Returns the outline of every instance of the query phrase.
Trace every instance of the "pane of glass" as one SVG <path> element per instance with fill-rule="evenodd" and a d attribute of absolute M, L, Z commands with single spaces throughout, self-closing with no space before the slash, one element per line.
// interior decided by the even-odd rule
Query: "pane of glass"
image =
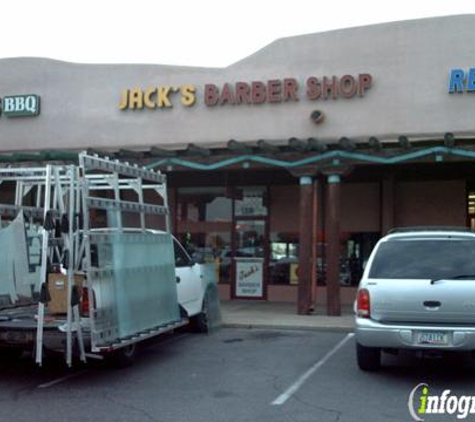
<path fill-rule="evenodd" d="M 270 255 L 269 272 L 270 276 L 269 281 L 273 284 L 298 284 L 298 234 L 289 232 L 279 232 L 275 231 L 270 233 Z"/>
<path fill-rule="evenodd" d="M 364 264 L 368 259 L 373 249 L 380 237 L 380 233 L 376 232 L 354 232 L 352 233 L 343 233 L 341 236 L 341 240 L 343 245 L 340 263 L 340 281 L 342 285 L 351 286 L 357 286 L 363 274 Z"/>
<path fill-rule="evenodd" d="M 238 220 L 236 223 L 236 257 L 255 257 L 264 258 L 265 226 L 265 221 L 259 220 Z"/>
<path fill-rule="evenodd" d="M 0 306 L 10 305 L 19 302 L 28 302 L 32 300 L 33 288 L 39 279 L 39 270 L 37 266 L 33 265 L 30 266 L 29 255 L 31 251 L 33 261 L 39 263 L 39 255 L 41 248 L 36 242 L 30 249 L 27 245 L 27 241 L 24 218 L 22 212 L 8 226 L 0 230 Z"/>
<path fill-rule="evenodd" d="M 369 276 L 371 278 L 416 279 L 429 279 L 448 278 L 465 274 L 470 275 L 475 274 L 475 241 L 471 240 L 423 240 L 389 241 L 381 244 L 374 259 Z"/>
<path fill-rule="evenodd" d="M 186 250 L 195 261 L 202 263 L 214 263 L 217 277 L 219 282 L 230 282 L 231 246 L 232 216 L 232 194 L 221 187 L 199 187 L 195 188 L 178 188 L 177 207 L 177 237 Z"/>
<path fill-rule="evenodd" d="M 105 325 L 110 324 L 113 328 L 109 335 L 95 337 L 99 344 L 115 338 L 123 338 L 135 333 L 176 321 L 180 319 L 177 297 L 172 239 L 170 235 L 165 233 L 134 233 L 106 233 L 102 234 L 94 233 L 91 238 L 91 242 L 97 244 L 99 269 L 91 272 L 94 291 L 99 312 L 99 323 L 106 332 Z"/>
<path fill-rule="evenodd" d="M 266 189 L 262 187 L 256 187 L 254 188 L 248 187 L 244 188 L 241 188 L 242 194 L 242 198 L 236 199 L 235 204 L 235 215 L 240 217 L 249 216 L 266 216 L 268 211 L 266 201 Z"/>

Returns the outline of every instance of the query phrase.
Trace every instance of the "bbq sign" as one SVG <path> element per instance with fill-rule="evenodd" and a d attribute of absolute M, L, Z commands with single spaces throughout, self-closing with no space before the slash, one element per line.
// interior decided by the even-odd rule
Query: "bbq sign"
<path fill-rule="evenodd" d="M 180 104 L 185 107 L 190 107 L 199 102 L 203 103 L 207 107 L 214 107 L 287 103 L 297 102 L 303 99 L 311 101 L 346 98 L 363 97 L 372 85 L 372 77 L 369 73 L 355 75 L 333 76 L 311 76 L 303 81 L 288 77 L 263 81 L 254 81 L 217 84 L 209 83 L 199 86 L 188 84 L 177 86 L 165 85 L 150 87 L 144 90 L 140 88 L 124 89 L 121 93 L 118 107 L 122 110 L 161 109 L 171 108 L 176 104 Z"/>
<path fill-rule="evenodd" d="M 6 96 L 0 99 L 0 108 L 1 114 L 6 117 L 19 117 L 36 116 L 40 114 L 40 97 L 35 94 L 31 94 L 27 95 L 22 95 Z"/>

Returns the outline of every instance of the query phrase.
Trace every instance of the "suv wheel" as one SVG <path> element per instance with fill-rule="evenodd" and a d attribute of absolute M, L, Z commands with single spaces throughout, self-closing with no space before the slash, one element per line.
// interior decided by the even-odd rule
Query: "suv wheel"
<path fill-rule="evenodd" d="M 379 348 L 365 347 L 358 343 L 356 343 L 357 362 L 360 369 L 364 371 L 377 371 L 381 366 L 381 349 Z"/>

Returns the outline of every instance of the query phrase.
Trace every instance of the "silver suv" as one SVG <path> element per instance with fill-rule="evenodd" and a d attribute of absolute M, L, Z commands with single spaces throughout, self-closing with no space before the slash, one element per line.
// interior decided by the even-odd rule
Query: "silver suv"
<path fill-rule="evenodd" d="M 380 240 L 372 252 L 359 285 L 355 306 L 356 318 L 356 349 L 358 366 L 364 371 L 378 370 L 381 364 L 381 352 L 385 350 L 394 352 L 400 349 L 451 351 L 475 351 L 475 233 L 462 229 L 446 228 L 413 228 L 394 230 Z"/>

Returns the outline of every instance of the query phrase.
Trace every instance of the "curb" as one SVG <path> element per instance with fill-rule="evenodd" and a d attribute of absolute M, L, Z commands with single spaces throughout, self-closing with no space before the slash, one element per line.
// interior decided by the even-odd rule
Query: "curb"
<path fill-rule="evenodd" d="M 325 332 L 329 332 L 348 333 L 354 332 L 354 327 L 344 326 L 337 326 L 333 327 L 323 326 L 311 326 L 289 325 L 256 324 L 242 323 L 229 322 L 220 324 L 222 328 L 254 329 L 277 330 L 307 331 Z"/>

